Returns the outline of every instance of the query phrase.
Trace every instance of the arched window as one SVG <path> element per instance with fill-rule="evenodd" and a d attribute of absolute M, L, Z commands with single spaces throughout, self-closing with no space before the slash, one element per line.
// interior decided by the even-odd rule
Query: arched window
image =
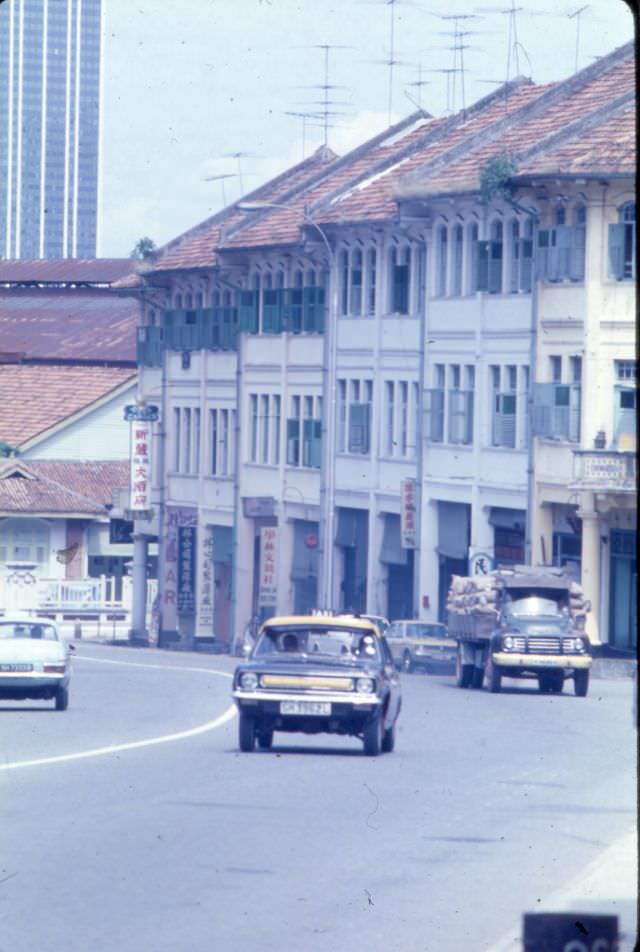
<path fill-rule="evenodd" d="M 609 270 L 611 275 L 618 280 L 635 279 L 636 271 L 636 202 L 627 202 L 620 209 L 619 222 L 609 226 Z"/>
<path fill-rule="evenodd" d="M 408 314 L 409 310 L 410 264 L 410 249 L 407 245 L 399 249 L 394 246 L 391 251 L 390 258 L 391 275 L 390 288 L 390 309 L 392 313 L 403 314 Z"/>
<path fill-rule="evenodd" d="M 181 293 L 177 292 L 174 298 L 174 305 L 176 309 L 181 309 L 183 306 L 183 297 Z"/>
<path fill-rule="evenodd" d="M 351 260 L 350 281 L 350 313 L 354 316 L 360 316 L 362 311 L 362 286 L 363 276 L 362 253 L 359 249 L 352 252 Z"/>
<path fill-rule="evenodd" d="M 340 312 L 342 316 L 348 315 L 349 299 L 349 254 L 347 250 L 342 250 L 339 254 L 338 259 L 338 263 L 340 286 Z"/>
<path fill-rule="evenodd" d="M 366 310 L 368 315 L 374 315 L 376 308 L 376 278 L 377 256 L 376 248 L 370 248 L 367 252 L 367 297 Z"/>
<path fill-rule="evenodd" d="M 451 293 L 455 296 L 462 296 L 463 280 L 463 255 L 464 233 L 462 225 L 458 223 L 453 230 L 453 264 Z"/>
<path fill-rule="evenodd" d="M 437 260 L 436 293 L 437 296 L 445 296 L 447 289 L 447 267 L 448 237 L 447 228 L 444 224 L 438 228 L 437 237 Z"/>

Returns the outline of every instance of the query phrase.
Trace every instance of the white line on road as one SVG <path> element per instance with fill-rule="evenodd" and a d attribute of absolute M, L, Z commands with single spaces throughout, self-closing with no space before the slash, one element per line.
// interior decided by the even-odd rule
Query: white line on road
<path fill-rule="evenodd" d="M 234 676 L 229 673 L 210 668 L 172 665 L 164 665 L 134 662 L 105 659 L 86 656 L 76 656 L 72 661 L 88 661 L 92 663 L 117 665 L 157 669 L 165 671 L 169 670 L 195 672 L 213 674 L 230 679 Z"/>
<path fill-rule="evenodd" d="M 236 713 L 235 705 L 231 705 L 224 713 L 218 717 L 194 728 L 179 732 L 139 741 L 131 742 L 68 754 L 23 761 L 0 764 L 0 772 L 28 767 L 54 764 L 102 756 L 190 738 L 216 729 L 234 717 Z M 84 657 L 75 659 L 103 664 L 114 664 L 170 670 L 201 672 L 231 678 L 231 674 L 207 668 L 172 666 L 115 661 Z"/>

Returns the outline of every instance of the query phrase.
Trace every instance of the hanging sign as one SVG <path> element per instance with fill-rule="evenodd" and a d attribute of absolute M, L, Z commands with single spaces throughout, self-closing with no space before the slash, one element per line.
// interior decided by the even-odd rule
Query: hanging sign
<path fill-rule="evenodd" d="M 277 562 L 278 530 L 276 526 L 263 526 L 260 530 L 260 568 L 258 602 L 260 606 L 275 605 L 277 598 Z"/>
<path fill-rule="evenodd" d="M 129 405 L 124 408 L 124 419 L 130 423 L 130 510 L 134 518 L 137 513 L 148 513 L 151 509 L 151 423 L 158 419 L 158 407 L 153 405 Z"/>
<path fill-rule="evenodd" d="M 417 515 L 417 491 L 416 480 L 412 478 L 407 478 L 401 481 L 401 544 L 402 548 L 415 548 L 417 543 L 417 527 L 416 523 Z"/>

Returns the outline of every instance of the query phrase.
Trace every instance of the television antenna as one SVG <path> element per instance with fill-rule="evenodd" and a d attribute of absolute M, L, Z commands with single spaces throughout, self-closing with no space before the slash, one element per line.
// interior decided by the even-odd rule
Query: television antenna
<path fill-rule="evenodd" d="M 582 14 L 589 8 L 589 4 L 585 4 L 567 15 L 569 19 L 576 19 L 576 39 L 574 72 L 578 72 L 580 34 L 580 19 Z"/>
<path fill-rule="evenodd" d="M 378 61 L 373 61 L 379 64 L 388 66 L 388 94 L 387 98 L 388 112 L 388 125 L 391 125 L 391 120 L 393 108 L 393 95 L 394 67 L 410 65 L 397 58 L 396 54 L 397 52 L 395 44 L 396 30 L 396 8 L 400 5 L 405 5 L 414 6 L 409 0 L 369 0 L 379 5 L 384 5 L 389 7 L 389 38 L 388 45 L 389 53 L 388 57 Z"/>
<path fill-rule="evenodd" d="M 422 87 L 426 86 L 431 84 L 430 81 L 422 79 L 423 70 L 422 69 L 422 63 L 417 63 L 418 79 L 412 82 L 405 84 L 409 87 L 415 88 L 417 91 L 417 100 L 405 89 L 404 93 L 406 97 L 417 109 L 422 110 Z"/>
<path fill-rule="evenodd" d="M 316 44 L 308 48 L 321 50 L 324 54 L 324 82 L 309 86 L 297 87 L 321 90 L 322 96 L 320 100 L 311 103 L 311 105 L 319 105 L 323 108 L 319 113 L 318 118 L 322 119 L 324 147 L 328 147 L 328 130 L 330 126 L 329 117 L 344 114 L 330 109 L 331 106 L 348 105 L 348 103 L 343 103 L 330 99 L 330 91 L 347 88 L 346 87 L 329 83 L 329 54 L 331 50 L 351 48 L 345 45 L 329 44 Z"/>
<path fill-rule="evenodd" d="M 222 192 L 222 199 L 223 207 L 226 207 L 225 182 L 226 179 L 236 178 L 236 173 L 224 173 L 207 176 L 202 180 L 206 182 L 220 181 Z"/>
<path fill-rule="evenodd" d="M 464 37 L 476 35 L 476 31 L 464 30 L 462 25 L 467 21 L 480 19 L 477 13 L 457 12 L 445 14 L 432 14 L 442 21 L 451 22 L 454 30 L 441 31 L 441 35 L 453 37 L 453 42 L 449 49 L 453 56 L 448 82 L 448 109 L 453 112 L 456 110 L 457 98 L 456 91 L 458 74 L 460 78 L 461 102 L 463 114 L 466 110 L 465 75 L 464 50 L 476 48 L 464 43 Z"/>
<path fill-rule="evenodd" d="M 319 126 L 323 124 L 317 120 L 323 119 L 323 113 L 310 111 L 285 111 L 284 115 L 302 119 L 302 159 L 304 160 L 306 152 L 306 132 L 307 124 L 312 125 Z"/>
<path fill-rule="evenodd" d="M 257 157 L 255 153 L 238 151 L 236 152 L 228 153 L 223 156 L 226 158 L 231 158 L 236 160 L 238 169 L 237 173 L 239 181 L 241 195 L 244 194 L 244 190 L 242 166 L 242 158 Z"/>

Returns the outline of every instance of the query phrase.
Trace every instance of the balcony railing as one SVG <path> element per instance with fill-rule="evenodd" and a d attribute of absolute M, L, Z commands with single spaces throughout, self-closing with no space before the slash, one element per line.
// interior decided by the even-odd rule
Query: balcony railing
<path fill-rule="evenodd" d="M 575 450 L 574 455 L 574 473 L 571 489 L 591 489 L 599 491 L 624 492 L 635 492 L 637 488 L 636 478 L 637 474 L 636 454 L 632 452 L 622 452 L 602 450 Z"/>

